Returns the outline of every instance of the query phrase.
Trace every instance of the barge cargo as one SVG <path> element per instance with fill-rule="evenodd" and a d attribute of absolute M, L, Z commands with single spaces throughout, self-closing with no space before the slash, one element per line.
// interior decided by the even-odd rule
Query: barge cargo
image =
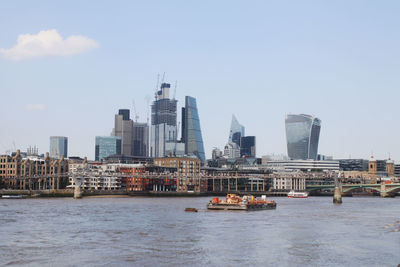
<path fill-rule="evenodd" d="M 259 210 L 276 209 L 276 201 L 267 201 L 266 196 L 262 196 L 261 199 L 255 199 L 254 196 L 246 196 L 240 197 L 234 194 L 228 194 L 225 200 L 219 200 L 219 198 L 213 198 L 207 205 L 207 209 L 212 210 L 242 210 L 246 211 Z"/>

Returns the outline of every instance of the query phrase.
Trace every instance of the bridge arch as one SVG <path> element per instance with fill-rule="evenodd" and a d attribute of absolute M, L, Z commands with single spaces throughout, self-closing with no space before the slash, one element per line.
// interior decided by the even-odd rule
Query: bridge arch
<path fill-rule="evenodd" d="M 358 186 L 351 187 L 347 187 L 342 189 L 343 194 L 344 193 L 353 191 L 353 190 L 362 188 L 363 189 L 369 189 L 376 192 L 380 193 L 381 192 L 380 188 L 367 186 L 363 187 L 365 186 L 356 185 Z"/>
<path fill-rule="evenodd" d="M 386 192 L 389 193 L 395 193 L 400 192 L 400 186 L 394 186 L 396 187 L 391 187 L 387 188 Z"/>

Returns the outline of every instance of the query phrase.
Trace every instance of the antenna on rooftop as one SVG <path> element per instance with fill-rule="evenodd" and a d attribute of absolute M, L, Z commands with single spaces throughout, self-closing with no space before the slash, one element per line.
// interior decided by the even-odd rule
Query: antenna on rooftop
<path fill-rule="evenodd" d="M 177 81 L 175 81 L 175 85 L 174 89 L 173 98 L 171 99 L 175 99 L 177 86 Z"/>

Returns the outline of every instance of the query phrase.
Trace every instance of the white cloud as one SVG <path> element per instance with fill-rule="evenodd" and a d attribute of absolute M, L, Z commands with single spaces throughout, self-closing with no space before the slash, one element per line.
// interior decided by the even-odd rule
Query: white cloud
<path fill-rule="evenodd" d="M 26 110 L 31 111 L 41 111 L 46 109 L 46 105 L 42 104 L 27 104 L 25 107 Z"/>
<path fill-rule="evenodd" d="M 51 30 L 47 30 L 41 31 L 37 34 L 22 34 L 18 36 L 17 44 L 11 48 L 5 49 L 0 48 L 0 54 L 4 57 L 11 60 L 19 60 L 49 56 L 68 56 L 83 53 L 91 49 L 96 48 L 99 46 L 97 42 L 87 37 L 78 35 L 69 36 L 64 40 L 55 29 Z"/>

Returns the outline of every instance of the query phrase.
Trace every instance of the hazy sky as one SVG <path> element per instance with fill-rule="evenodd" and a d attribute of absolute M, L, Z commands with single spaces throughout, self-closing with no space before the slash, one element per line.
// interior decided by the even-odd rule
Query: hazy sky
<path fill-rule="evenodd" d="M 114 115 L 119 108 L 131 108 L 135 99 L 140 121 L 146 121 L 147 98 L 153 99 L 158 73 L 166 72 L 166 82 L 178 83 L 176 94 L 180 108 L 184 104 L 184 95 L 190 95 L 197 99 L 207 158 L 213 147 L 222 147 L 227 143 L 232 112 L 246 128 L 246 135 L 257 135 L 257 155 L 286 152 L 284 120 L 286 113 L 304 113 L 316 115 L 322 120 L 319 153 L 337 157 L 368 158 L 372 151 L 377 158 L 387 158 L 389 154 L 396 160 L 400 160 L 399 118 L 400 82 L 400 1 L 149 1 L 33 1 L 2 1 L 0 9 L 0 154 L 13 147 L 13 143 L 24 151 L 30 145 L 38 145 L 41 154 L 49 150 L 49 135 L 69 136 L 69 155 L 94 157 L 95 135 L 110 135 L 114 122 Z"/>

